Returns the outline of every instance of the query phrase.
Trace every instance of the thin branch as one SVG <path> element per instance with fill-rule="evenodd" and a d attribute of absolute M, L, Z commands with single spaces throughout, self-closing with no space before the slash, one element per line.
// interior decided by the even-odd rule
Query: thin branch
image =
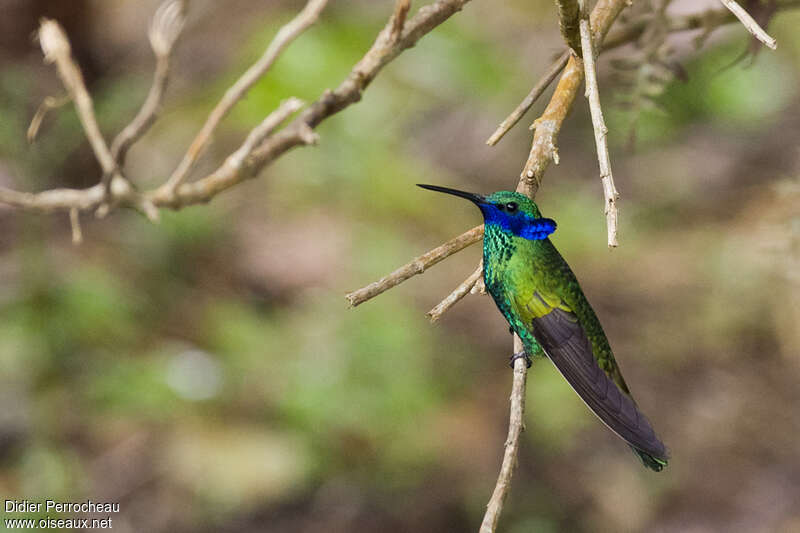
<path fill-rule="evenodd" d="M 122 168 L 128 150 L 137 140 L 141 138 L 155 121 L 168 83 L 171 53 L 185 24 L 185 12 L 186 6 L 184 0 L 168 0 L 159 7 L 154 16 L 149 32 L 149 38 L 156 60 L 153 82 L 145 101 L 134 119 L 116 136 L 111 146 L 111 153 L 118 165 Z"/>
<path fill-rule="evenodd" d="M 391 17 L 371 47 L 335 91 L 325 91 L 321 97 L 283 129 L 265 139 L 237 168 L 226 161 L 212 173 L 195 182 L 182 184 L 173 190 L 166 183 L 158 188 L 139 195 L 127 181 L 117 172 L 111 180 L 109 191 L 111 202 L 128 205 L 142 212 L 152 219 L 156 218 L 160 207 L 179 209 L 185 206 L 208 202 L 216 195 L 256 175 L 265 166 L 292 148 L 314 143 L 316 138 L 312 130 L 324 120 L 359 101 L 363 92 L 383 67 L 407 49 L 412 47 L 425 35 L 463 8 L 470 0 L 438 0 L 431 4 L 421 7 L 414 17 L 406 21 L 399 36 L 393 40 L 391 33 L 394 23 Z M 0 187 L 0 202 L 23 209 L 39 211 L 68 210 L 74 207 L 81 211 L 100 208 L 104 200 L 103 189 L 97 186 L 84 189 L 57 189 L 34 193 L 24 193 Z M 97 214 L 102 215 L 110 210 L 107 206 Z"/>
<path fill-rule="evenodd" d="M 771 49 L 775 50 L 777 47 L 777 42 L 774 38 L 767 34 L 765 30 L 750 16 L 748 12 L 744 9 L 734 0 L 720 0 L 721 3 L 736 16 L 749 32 Z"/>
<path fill-rule="evenodd" d="M 496 130 L 486 142 L 487 145 L 494 146 L 518 122 L 564 68 L 570 56 L 570 51 L 565 51 L 554 62 L 542 76 L 541 78 L 525 98 L 509 116 L 500 124 Z"/>
<path fill-rule="evenodd" d="M 0 202 L 15 207 L 33 211 L 50 212 L 58 210 L 69 210 L 74 208 L 83 211 L 98 208 L 105 198 L 104 191 L 105 187 L 101 184 L 84 189 L 57 188 L 36 193 L 19 192 L 0 186 Z M 131 198 L 134 192 L 132 188 L 126 180 L 116 178 L 111 181 L 111 195 L 116 200 L 122 202 Z"/>
<path fill-rule="evenodd" d="M 39 33 L 40 44 L 44 54 L 46 62 L 54 62 L 64 85 L 74 103 L 81 123 L 95 155 L 103 171 L 102 183 L 107 186 L 116 170 L 116 164 L 101 133 L 94 113 L 92 100 L 86 88 L 81 71 L 71 56 L 71 48 L 67 37 L 64 31 L 56 21 L 44 18 L 41 22 Z"/>
<path fill-rule="evenodd" d="M 410 0 L 396 0 L 395 7 L 392 19 L 392 23 L 391 36 L 393 40 L 397 40 L 401 35 L 411 4 Z"/>
<path fill-rule="evenodd" d="M 480 240 L 483 236 L 484 226 L 480 225 L 469 230 L 422 255 L 377 281 L 346 295 L 349 304 L 354 307 L 382 293 L 415 275 L 423 273 L 427 269 L 453 254 Z"/>
<path fill-rule="evenodd" d="M 336 91 L 328 91 L 284 129 L 269 137 L 243 164 L 239 172 L 224 164 L 215 171 L 194 183 L 184 184 L 171 194 L 164 187 L 145 193 L 138 200 L 132 187 L 120 175 L 111 180 L 111 201 L 121 204 L 129 204 L 152 217 L 156 214 L 155 208 L 166 207 L 174 209 L 210 201 L 215 195 L 257 175 L 262 168 L 292 148 L 308 144 L 308 131 L 324 120 L 358 101 L 367 85 L 385 65 L 463 7 L 469 0 L 439 0 L 433 4 L 422 7 L 414 17 L 406 22 L 400 38 L 393 43 L 387 35 L 387 30 L 382 31 L 371 48 Z M 583 76 L 583 68 L 577 69 L 570 59 L 546 110 L 536 123 L 543 126 L 535 133 L 532 148 L 539 146 L 539 155 L 533 153 L 527 163 L 518 190 L 534 194 L 550 159 L 541 159 L 542 153 L 557 156 L 554 142 Z M 102 190 L 95 186 L 84 189 L 56 189 L 33 193 L 20 192 L 0 187 L 0 202 L 17 208 L 39 211 L 68 210 L 74 207 L 82 211 L 98 208 L 103 201 Z M 720 26 L 737 20 L 725 8 L 681 16 L 670 19 L 670 31 L 681 31 Z M 635 26 L 616 31 L 609 37 L 606 49 L 620 46 L 639 37 L 643 28 Z M 609 11 L 607 0 L 602 0 L 604 17 L 594 9 L 592 17 L 592 28 L 606 30 L 616 15 Z M 800 7 L 800 0 L 787 0 L 778 3 L 778 9 L 782 10 Z M 528 169 L 535 170 L 530 177 L 525 178 Z M 595 38 L 597 47 L 602 44 Z M 544 150 L 548 145 L 553 147 L 549 150 Z"/>
<path fill-rule="evenodd" d="M 46 96 L 35 113 L 28 128 L 26 136 L 29 143 L 33 143 L 35 141 L 42 122 L 47 113 L 51 110 L 59 108 L 68 103 L 72 98 L 67 94 L 60 97 Z"/>
<path fill-rule="evenodd" d="M 559 22 L 559 26 L 563 39 L 571 50 L 579 56 L 581 55 L 581 40 L 579 34 L 579 9 L 578 0 L 555 0 Z"/>
<path fill-rule="evenodd" d="M 278 108 L 269 115 L 255 128 L 250 133 L 241 147 L 228 157 L 225 164 L 231 167 L 235 170 L 239 169 L 256 148 L 283 122 L 292 114 L 301 108 L 304 104 L 301 99 L 291 98 L 281 103 Z M 308 144 L 316 143 L 317 139 L 316 134 L 309 131 L 310 135 L 307 139 Z"/>
<path fill-rule="evenodd" d="M 206 202 L 221 192 L 245 180 L 255 177 L 262 168 L 290 149 L 308 143 L 308 132 L 326 119 L 360 100 L 363 92 L 383 67 L 405 50 L 413 46 L 426 34 L 460 10 L 470 0 L 438 0 L 433 3 L 422 7 L 411 19 L 407 20 L 400 35 L 396 38 L 392 37 L 393 22 L 392 17 L 380 33 L 370 49 L 353 68 L 345 80 L 334 91 L 326 90 L 320 98 L 282 130 L 269 137 L 237 172 L 230 172 L 222 167 L 203 178 L 191 183 L 184 183 L 174 190 L 166 184 L 148 195 L 156 205 L 169 207 L 177 209 L 187 205 Z"/>
<path fill-rule="evenodd" d="M 580 25 L 580 30 L 586 86 L 585 95 L 589 102 L 602 184 L 605 201 L 605 212 L 607 224 L 608 244 L 610 248 L 618 246 L 617 233 L 617 222 L 618 216 L 617 201 L 619 196 L 614 183 L 610 162 L 607 140 L 608 130 L 605 123 L 600 102 L 595 63 L 595 56 L 588 14 L 581 16 Z"/>
<path fill-rule="evenodd" d="M 530 153 L 522 172 L 517 190 L 533 198 L 538 190 L 542 178 L 551 161 L 558 163 L 558 155 L 556 144 L 558 134 L 578 92 L 584 73 L 581 59 L 576 56 L 571 56 L 566 66 L 550 101 L 541 116 L 534 122 L 535 130 Z M 591 18 L 591 26 L 595 31 L 594 41 L 600 44 L 619 13 L 627 4 L 627 0 L 599 0 L 592 11 Z"/>
<path fill-rule="evenodd" d="M 582 76 L 576 73 L 583 71 L 580 67 L 581 60 L 575 56 L 571 56 L 548 104 L 543 112 L 533 123 L 534 134 L 530 152 L 522 173 L 520 183 L 517 190 L 531 197 L 535 196 L 544 173 L 552 160 L 558 165 L 559 157 L 555 142 L 561 127 L 571 107 L 575 95 L 582 80 Z"/>
<path fill-rule="evenodd" d="M 432 323 L 440 319 L 442 315 L 465 296 L 470 293 L 478 281 L 482 277 L 483 271 L 483 262 L 481 261 L 476 270 L 466 278 L 463 282 L 438 304 L 426 314 Z"/>
<path fill-rule="evenodd" d="M 491 146 L 496 145 L 510 129 L 514 127 L 535 102 L 564 68 L 571 53 L 567 50 L 551 65 L 524 100 L 517 107 L 498 127 L 486 143 Z M 726 9 L 710 9 L 702 12 L 671 16 L 668 20 L 667 31 L 671 33 L 701 29 L 711 32 L 721 26 L 738 21 L 732 13 Z M 595 54 L 611 50 L 633 42 L 641 36 L 646 26 L 646 19 L 611 32 L 600 46 L 596 46 Z M 782 10 L 800 7 L 800 0 L 789 0 L 778 4 L 777 8 Z"/>
<path fill-rule="evenodd" d="M 328 0 L 310 0 L 295 18 L 281 28 L 260 58 L 228 89 L 223 97 L 212 111 L 200 131 L 195 138 L 178 166 L 165 184 L 166 190 L 172 193 L 184 181 L 209 143 L 214 132 L 219 124 L 235 105 L 239 101 L 244 97 L 247 92 L 271 67 L 284 49 L 318 19 L 320 13 L 327 4 Z"/>
<path fill-rule="evenodd" d="M 72 235 L 72 243 L 75 245 L 81 244 L 83 240 L 81 228 L 80 224 L 79 213 L 78 209 L 72 208 L 69 212 L 70 223 L 71 227 Z"/>
<path fill-rule="evenodd" d="M 495 533 L 506 497 L 510 489 L 513 472 L 516 466 L 519 446 L 520 436 L 524 429 L 524 419 L 527 366 L 525 358 L 517 358 L 514 362 L 512 390 L 510 398 L 510 409 L 508 434 L 504 447 L 504 453 L 499 475 L 480 528 L 480 533 Z M 514 339 L 514 354 L 519 353 L 524 350 L 521 340 L 515 334 Z"/>
<path fill-rule="evenodd" d="M 728 9 L 721 8 L 719 9 L 709 9 L 699 12 L 680 15 L 673 15 L 668 17 L 666 30 L 671 33 L 701 29 L 708 33 L 720 27 L 732 23 L 739 21 Z M 625 45 L 639 38 L 647 26 L 648 20 L 644 19 L 611 32 L 603 42 L 600 51 L 605 51 Z M 784 0 L 777 2 L 776 9 L 783 11 L 800 7 L 800 0 Z"/>
<path fill-rule="evenodd" d="M 708 9 L 701 12 L 671 16 L 667 18 L 667 31 L 671 33 L 701 29 L 710 32 L 725 24 L 737 22 L 736 18 L 726 9 Z M 613 49 L 635 41 L 642 36 L 650 21 L 646 17 L 610 32 L 603 43 L 594 43 L 597 49 L 596 53 Z M 800 1 L 791 0 L 799 5 Z"/>
<path fill-rule="evenodd" d="M 478 294 L 485 295 L 486 291 L 485 282 L 483 276 L 478 278 L 475 284 L 472 288 L 470 292 L 472 294 Z"/>

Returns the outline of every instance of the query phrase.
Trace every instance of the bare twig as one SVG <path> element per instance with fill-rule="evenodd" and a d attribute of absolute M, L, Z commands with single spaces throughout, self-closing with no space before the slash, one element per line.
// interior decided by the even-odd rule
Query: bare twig
<path fill-rule="evenodd" d="M 487 507 L 480 529 L 480 533 L 492 533 L 496 530 L 506 497 L 510 489 L 513 472 L 517 462 L 520 436 L 524 429 L 524 419 L 527 366 L 524 358 L 517 358 L 514 362 L 512 389 L 510 400 L 509 428 L 504 447 L 504 454 L 497 482 Z M 519 337 L 514 335 L 514 353 L 520 353 L 524 348 Z"/>
<path fill-rule="evenodd" d="M 542 114 L 533 123 L 534 134 L 530 152 L 521 176 L 517 190 L 531 197 L 535 196 L 544 173 L 550 162 L 554 161 L 558 165 L 559 157 L 555 143 L 562 124 L 571 108 L 574 97 L 582 80 L 576 73 L 581 71 L 581 59 L 571 55 L 552 97 Z"/>
<path fill-rule="evenodd" d="M 777 48 L 777 42 L 774 38 L 767 34 L 765 30 L 750 16 L 748 12 L 744 9 L 734 0 L 719 0 L 723 5 L 734 14 L 750 33 L 767 46 L 773 50 Z"/>
<path fill-rule="evenodd" d="M 581 41 L 578 30 L 579 22 L 579 9 L 578 0 L 555 0 L 559 21 L 559 26 L 562 36 L 567 44 L 577 55 L 581 56 Z"/>
<path fill-rule="evenodd" d="M 538 190 L 542 178 L 551 161 L 558 163 L 558 156 L 556 141 L 558 134 L 578 92 L 584 73 L 581 59 L 576 56 L 571 56 L 566 66 L 550 101 L 541 116 L 534 122 L 535 130 L 530 153 L 522 172 L 517 190 L 533 198 Z M 599 0 L 592 11 L 591 18 L 591 27 L 595 31 L 594 39 L 595 43 L 601 43 L 619 13 L 627 4 L 626 0 Z"/>
<path fill-rule="evenodd" d="M 252 153 L 264 140 L 271 133 L 284 121 L 292 114 L 301 108 L 305 104 L 297 98 L 290 98 L 282 103 L 278 108 L 269 115 L 255 128 L 250 133 L 241 147 L 228 157 L 225 164 L 235 169 L 239 169 L 243 165 L 245 161 Z M 316 142 L 316 135 L 309 130 L 310 136 L 307 140 L 310 145 Z"/>
<path fill-rule="evenodd" d="M 369 50 L 335 91 L 327 91 L 315 102 L 282 130 L 269 136 L 236 168 L 226 162 L 210 174 L 195 182 L 182 184 L 173 190 L 166 183 L 158 188 L 139 195 L 117 171 L 111 181 L 109 191 L 111 202 L 130 205 L 153 219 L 157 217 L 159 207 L 178 209 L 186 206 L 210 201 L 214 196 L 243 181 L 255 177 L 262 168 L 293 147 L 311 144 L 317 139 L 312 130 L 324 120 L 359 101 L 363 92 L 383 67 L 407 49 L 412 47 L 426 34 L 460 10 L 470 0 L 437 0 L 431 4 L 421 7 L 415 16 L 405 22 L 401 34 L 393 40 L 390 32 L 394 24 L 391 18 Z M 0 202 L 23 209 L 39 211 L 68 210 L 74 207 L 81 211 L 99 208 L 104 200 L 103 189 L 97 186 L 84 189 L 57 189 L 34 193 L 24 193 L 0 187 Z M 110 210 L 107 206 L 97 214 L 104 214 Z"/>
<path fill-rule="evenodd" d="M 382 293 L 415 275 L 423 273 L 428 268 L 455 253 L 480 240 L 483 236 L 484 226 L 475 227 L 420 256 L 377 281 L 346 295 L 349 304 L 354 307 Z"/>
<path fill-rule="evenodd" d="M 483 263 L 481 261 L 476 270 L 466 278 L 463 282 L 438 304 L 426 314 L 431 322 L 435 322 L 448 310 L 471 291 L 483 274 Z"/>
<path fill-rule="evenodd" d="M 485 143 L 493 147 L 524 115 L 564 68 L 569 58 L 569 51 L 565 51 L 559 57 L 547 70 L 525 98 L 509 116 L 500 124 L 496 130 Z"/>
<path fill-rule="evenodd" d="M 154 16 L 149 32 L 149 38 L 156 60 L 153 82 L 145 101 L 134 119 L 116 136 L 111 146 L 111 153 L 118 165 L 122 168 L 128 150 L 136 141 L 144 135 L 151 125 L 155 122 L 168 81 L 171 53 L 185 24 L 185 0 L 168 0 L 159 7 Z"/>
<path fill-rule="evenodd" d="M 391 36 L 392 40 L 397 40 L 402 33 L 406 18 L 411 5 L 410 0 L 396 0 L 395 7 L 392 19 L 392 23 Z"/>
<path fill-rule="evenodd" d="M 602 184 L 605 201 L 605 212 L 607 224 L 608 247 L 618 247 L 617 234 L 617 225 L 618 211 L 616 203 L 619 195 L 615 186 L 611 169 L 607 140 L 608 130 L 605 123 L 600 102 L 595 63 L 593 40 L 588 14 L 584 12 L 581 17 L 580 24 L 580 30 L 586 86 L 585 94 L 589 102 Z"/>
<path fill-rule="evenodd" d="M 60 108 L 71 100 L 71 98 L 68 94 L 60 97 L 55 97 L 49 96 L 44 98 L 34 115 L 27 131 L 27 139 L 29 143 L 33 143 L 35 140 L 43 120 L 46 115 L 50 110 Z"/>
<path fill-rule="evenodd" d="M 548 69 L 527 96 L 518 106 L 499 126 L 487 141 L 487 145 L 496 145 L 502 138 L 524 115 L 564 68 L 569 57 L 569 51 L 565 51 Z M 719 27 L 737 21 L 733 14 L 726 9 L 711 9 L 702 12 L 670 16 L 667 21 L 668 25 L 666 29 L 670 33 L 700 29 L 710 32 Z M 595 56 L 601 51 L 614 49 L 634 41 L 640 37 L 646 26 L 646 19 L 610 33 L 601 46 L 595 42 Z M 778 4 L 777 8 L 782 10 L 800 7 L 800 0 L 787 0 Z"/>
<path fill-rule="evenodd" d="M 81 123 L 95 155 L 103 171 L 102 183 L 107 186 L 116 170 L 116 164 L 101 133 L 94 113 L 92 100 L 86 88 L 79 68 L 71 56 L 71 49 L 67 36 L 61 27 L 56 21 L 46 18 L 42 20 L 39 32 L 39 38 L 46 62 L 54 62 L 63 83 L 74 103 Z"/>
<path fill-rule="evenodd" d="M 98 207 L 103 201 L 105 187 L 101 184 L 85 189 L 71 189 L 61 188 L 48 190 L 36 193 L 19 192 L 0 186 L 0 202 L 11 206 L 34 211 L 49 212 L 59 210 L 68 210 L 75 208 L 81 211 L 90 210 Z M 123 201 L 132 197 L 134 191 L 126 180 L 116 178 L 111 181 L 111 194 L 118 201 Z"/>
<path fill-rule="evenodd" d="M 469 0 L 439 0 L 423 8 L 406 23 L 400 38 L 392 43 L 388 29 L 381 32 L 372 47 L 336 90 L 327 92 L 284 129 L 272 135 L 259 146 L 237 172 L 228 165 L 223 165 L 215 171 L 194 183 L 184 184 L 171 194 L 163 187 L 145 193 L 137 200 L 134 189 L 118 175 L 111 182 L 110 192 L 113 202 L 123 204 L 142 204 L 151 208 L 139 210 L 153 217 L 157 212 L 153 208 L 167 207 L 177 209 L 190 205 L 208 202 L 217 194 L 257 174 L 263 167 L 293 147 L 305 145 L 310 139 L 308 132 L 324 120 L 358 101 L 365 88 L 381 69 L 404 50 L 412 46 L 422 37 L 462 8 Z M 531 153 L 518 189 L 534 195 L 540 179 L 551 160 L 540 155 L 556 156 L 555 139 L 582 80 L 583 70 L 569 61 L 546 109 L 537 122 L 541 127 L 534 137 Z M 17 208 L 39 211 L 68 210 L 74 206 L 81 211 L 95 209 L 103 202 L 102 191 L 95 187 L 84 189 L 57 189 L 34 193 L 17 192 L 0 186 L 0 202 Z M 726 8 L 670 18 L 670 32 L 720 26 L 737 20 Z M 616 14 L 617 3 L 602 0 L 597 4 L 604 7 L 603 12 L 592 11 L 592 27 L 597 31 L 606 31 Z M 620 46 L 641 36 L 642 27 L 635 26 L 615 32 L 609 39 L 609 48 Z M 778 10 L 800 7 L 800 0 L 778 1 Z M 529 178 L 524 177 L 529 169 L 534 170 Z M 603 44 L 595 38 L 595 46 Z"/>
<path fill-rule="evenodd" d="M 166 184 L 148 195 L 156 205 L 176 208 L 208 201 L 217 194 L 245 180 L 256 176 L 262 168 L 293 147 L 308 144 L 309 137 L 308 132 L 328 117 L 359 101 L 363 92 L 383 67 L 405 50 L 415 45 L 419 39 L 460 10 L 470 0 L 438 0 L 431 4 L 421 7 L 415 16 L 406 21 L 400 36 L 393 40 L 391 32 L 394 25 L 391 18 L 378 36 L 370 49 L 353 68 L 345 80 L 334 91 L 326 90 L 321 97 L 283 129 L 268 138 L 252 155 L 239 171 L 233 172 L 221 167 L 206 177 L 191 183 L 185 183 L 174 190 Z"/>
<path fill-rule="evenodd" d="M 81 244 L 83 240 L 81 228 L 80 224 L 79 213 L 78 209 L 72 208 L 69 212 L 70 223 L 71 227 L 72 235 L 72 243 L 75 245 Z"/>
<path fill-rule="evenodd" d="M 178 166 L 165 184 L 166 190 L 170 193 L 174 193 L 176 188 L 183 182 L 210 141 L 213 134 L 218 125 L 234 106 L 247 92 L 270 68 L 283 50 L 318 19 L 320 13 L 326 5 L 329 0 L 309 0 L 303 10 L 292 20 L 280 29 L 261 57 L 228 89 L 223 97 L 210 114 L 200 131 L 195 138 Z"/>
<path fill-rule="evenodd" d="M 483 276 L 478 278 L 475 284 L 470 291 L 471 294 L 486 294 L 486 290 L 484 278 Z"/>

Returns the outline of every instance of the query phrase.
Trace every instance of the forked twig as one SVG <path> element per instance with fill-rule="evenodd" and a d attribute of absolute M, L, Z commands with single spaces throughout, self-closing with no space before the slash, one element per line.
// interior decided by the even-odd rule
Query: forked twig
<path fill-rule="evenodd" d="M 61 79 L 75 105 L 79 119 L 95 155 L 103 171 L 102 182 L 107 188 L 116 169 L 116 164 L 100 131 L 94 111 L 92 100 L 87 90 L 80 70 L 71 55 L 71 47 L 64 31 L 56 21 L 49 19 L 43 19 L 39 31 L 39 38 L 46 62 L 54 62 Z"/>
<path fill-rule="evenodd" d="M 169 194 L 174 194 L 176 189 L 186 178 L 209 143 L 214 132 L 219 124 L 235 105 L 246 93 L 271 67 L 284 49 L 318 19 L 319 15 L 329 0 L 309 0 L 305 7 L 288 23 L 280 29 L 261 57 L 228 89 L 223 97 L 211 112 L 202 128 L 196 136 L 180 163 L 164 185 L 165 191 Z"/>
<path fill-rule="evenodd" d="M 185 12 L 186 6 L 184 0 L 168 0 L 159 7 L 155 14 L 148 34 L 152 49 L 156 58 L 156 64 L 152 84 L 144 103 L 135 117 L 115 138 L 111 146 L 111 153 L 118 165 L 122 168 L 128 149 L 145 134 L 155 121 L 167 86 L 169 75 L 171 54 L 185 24 Z"/>

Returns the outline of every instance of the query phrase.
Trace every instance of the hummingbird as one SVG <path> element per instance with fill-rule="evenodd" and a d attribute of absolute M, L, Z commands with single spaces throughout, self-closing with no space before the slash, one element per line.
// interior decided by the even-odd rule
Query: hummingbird
<path fill-rule="evenodd" d="M 524 357 L 529 368 L 533 357 L 547 357 L 595 415 L 630 446 L 646 467 L 658 472 L 667 465 L 667 450 L 656 435 L 650 423 L 638 408 L 621 373 L 601 324 L 583 292 L 572 270 L 547 236 L 556 231 L 556 221 L 542 216 L 536 203 L 519 192 L 499 191 L 487 196 L 434 185 L 418 184 L 419 187 L 464 198 L 477 205 L 484 217 L 483 261 L 485 286 L 513 330 L 522 340 L 524 352 L 511 356 L 512 368 L 515 359 Z"/>

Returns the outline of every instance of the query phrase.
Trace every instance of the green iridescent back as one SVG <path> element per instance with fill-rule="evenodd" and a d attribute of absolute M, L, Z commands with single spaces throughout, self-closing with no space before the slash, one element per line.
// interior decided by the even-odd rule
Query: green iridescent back
<path fill-rule="evenodd" d="M 576 315 L 591 342 L 593 354 L 600 367 L 627 393 L 628 389 L 614 359 L 613 353 L 600 323 L 569 266 L 549 239 L 531 240 L 516 236 L 494 224 L 486 224 L 483 247 L 485 285 L 502 314 L 522 340 L 526 350 L 532 356 L 543 356 L 544 352 L 531 331 L 531 322 L 546 312 L 530 307 L 542 297 L 555 307 L 571 311 Z M 517 202 L 521 210 L 535 217 L 541 217 L 538 207 L 524 195 L 502 191 L 487 198 L 491 202 Z"/>

